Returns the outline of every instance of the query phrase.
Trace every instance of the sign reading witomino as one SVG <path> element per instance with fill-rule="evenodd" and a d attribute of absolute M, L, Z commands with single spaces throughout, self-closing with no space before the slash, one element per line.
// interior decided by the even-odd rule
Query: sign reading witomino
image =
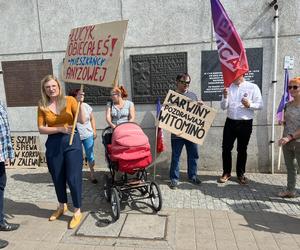
<path fill-rule="evenodd" d="M 197 101 L 193 101 L 185 96 L 171 90 L 170 89 L 164 101 L 159 117 L 158 126 L 176 135 L 198 144 L 202 145 L 209 129 L 214 119 L 217 111 L 210 107 L 204 105 L 200 105 Z"/>
<path fill-rule="evenodd" d="M 72 29 L 69 38 L 63 66 L 63 80 L 66 82 L 94 85 L 106 87 L 112 87 L 116 78 L 120 60 L 120 55 L 124 42 L 128 21 L 119 21 L 81 27 Z"/>

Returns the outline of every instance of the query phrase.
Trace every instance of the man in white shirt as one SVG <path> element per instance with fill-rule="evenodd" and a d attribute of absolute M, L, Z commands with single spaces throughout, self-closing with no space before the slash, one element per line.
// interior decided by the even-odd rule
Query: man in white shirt
<path fill-rule="evenodd" d="M 223 168 L 223 173 L 218 182 L 225 183 L 231 178 L 232 162 L 231 152 L 235 141 L 237 138 L 237 155 L 236 172 L 239 184 L 243 185 L 247 184 L 247 179 L 245 176 L 245 169 L 247 158 L 247 148 L 252 131 L 252 124 L 255 110 L 260 110 L 263 106 L 262 96 L 259 87 L 255 84 L 245 81 L 243 76 L 240 76 L 231 84 L 229 88 L 224 88 L 223 95 L 221 102 L 221 107 L 223 110 L 227 109 L 227 117 L 223 132 L 222 152 Z"/>

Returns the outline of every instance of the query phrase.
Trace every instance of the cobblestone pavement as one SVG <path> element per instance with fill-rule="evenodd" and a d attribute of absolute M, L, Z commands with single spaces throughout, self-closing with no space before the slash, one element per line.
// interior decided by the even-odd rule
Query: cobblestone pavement
<path fill-rule="evenodd" d="M 83 196 L 83 204 L 84 220 L 77 230 L 66 229 L 72 214 L 71 210 L 55 222 L 49 222 L 48 217 L 56 206 L 57 202 L 51 178 L 46 167 L 36 169 L 7 169 L 8 180 L 5 195 L 5 212 L 9 221 L 21 224 L 20 229 L 12 232 L 1 232 L 0 238 L 10 241 L 7 249 L 71 249 L 132 250 L 159 250 L 174 249 L 179 250 L 216 249 L 264 249 L 300 249 L 300 198 L 288 199 L 277 198 L 276 194 L 286 186 L 286 174 L 247 174 L 251 181 L 248 186 L 240 186 L 234 177 L 225 184 L 216 183 L 220 173 L 214 172 L 201 172 L 202 185 L 195 186 L 185 181 L 187 177 L 182 173 L 182 180 L 177 190 L 171 190 L 168 186 L 169 182 L 166 177 L 157 176 L 156 181 L 160 184 L 163 200 L 163 209 L 156 215 L 151 208 L 143 204 L 125 207 L 120 214 L 125 218 L 149 217 L 148 221 L 134 224 L 126 219 L 120 228 L 128 228 L 126 236 L 131 232 L 136 236 L 123 238 L 121 234 L 116 237 L 91 236 L 97 234 L 101 231 L 108 233 L 108 229 L 102 226 L 108 221 L 101 219 L 102 214 L 110 216 L 110 205 L 104 200 L 102 178 L 106 172 L 97 168 L 96 176 L 101 183 L 94 185 L 88 179 L 88 172 L 84 169 Z M 166 219 L 164 234 L 165 238 L 161 240 L 154 238 L 150 240 L 138 236 L 149 230 L 155 235 L 157 228 L 150 228 L 157 219 L 162 219 L 164 215 Z M 111 226 L 116 226 L 121 219 L 116 222 L 111 221 Z M 86 234 L 90 232 L 94 233 L 92 235 Z M 153 176 L 149 175 L 149 180 Z M 161 224 L 157 227 L 161 229 Z"/>
<path fill-rule="evenodd" d="M 215 210 L 219 210 L 266 211 L 295 215 L 300 215 L 300 198 L 284 199 L 277 197 L 277 193 L 286 187 L 286 174 L 260 174 L 254 173 L 246 175 L 250 180 L 249 185 L 241 186 L 237 183 L 236 178 L 233 178 L 225 184 L 216 183 L 219 176 L 217 172 L 203 172 L 199 175 L 202 182 L 201 186 L 196 186 L 185 181 L 186 177 L 182 173 L 182 181 L 176 190 L 171 190 L 168 186 L 169 181 L 165 178 L 158 176 L 155 180 L 160 184 L 163 200 L 163 208 L 195 208 Z M 7 169 L 8 182 L 5 194 L 8 200 L 16 201 L 37 202 L 56 202 L 56 197 L 51 178 L 46 168 L 40 168 L 36 169 Z M 84 170 L 83 195 L 83 205 L 95 207 L 96 210 L 104 201 L 102 179 L 104 172 L 98 169 L 96 174 L 99 181 L 96 185 L 91 183 L 88 179 L 88 172 Z M 300 177 L 298 177 L 298 183 L 300 183 Z"/>

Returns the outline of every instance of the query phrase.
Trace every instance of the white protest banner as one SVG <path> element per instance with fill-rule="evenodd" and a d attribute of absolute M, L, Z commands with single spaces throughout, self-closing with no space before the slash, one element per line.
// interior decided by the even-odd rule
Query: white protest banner
<path fill-rule="evenodd" d="M 118 21 L 81 27 L 72 29 L 69 38 L 64 61 L 62 77 L 63 81 L 68 82 L 109 87 L 113 87 L 117 76 L 121 51 L 123 47 L 128 21 Z"/>
<path fill-rule="evenodd" d="M 209 129 L 214 119 L 216 114 L 216 110 L 212 108 L 205 105 L 200 105 L 197 101 L 193 101 L 187 97 L 176 92 L 171 90 L 170 89 L 164 101 L 159 117 L 158 126 L 176 135 L 198 144 L 202 145 Z"/>

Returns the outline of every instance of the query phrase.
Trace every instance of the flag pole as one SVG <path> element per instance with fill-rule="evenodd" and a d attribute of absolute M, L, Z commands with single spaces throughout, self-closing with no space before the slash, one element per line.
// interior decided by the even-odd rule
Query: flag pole
<path fill-rule="evenodd" d="M 274 44 L 274 57 L 273 74 L 273 78 L 272 82 L 273 86 L 273 100 L 272 119 L 272 127 L 271 142 L 270 140 L 271 146 L 271 173 L 274 174 L 274 156 L 275 136 L 275 115 L 276 109 L 275 105 L 276 95 L 277 75 L 277 65 L 278 45 L 278 19 L 279 15 L 278 12 L 278 8 L 277 1 L 273 1 L 272 4 L 276 4 L 274 6 L 275 14 L 274 18 L 275 26 L 275 32 L 274 37 L 275 35 Z"/>
<path fill-rule="evenodd" d="M 282 150 L 282 146 L 279 146 L 278 161 L 277 170 L 280 170 L 281 160 Z M 284 128 L 283 122 L 280 127 L 280 138 L 284 137 L 283 136 Z M 282 116 L 283 118 L 284 116 L 284 111 L 283 109 Z"/>
<path fill-rule="evenodd" d="M 80 104 L 81 106 L 80 101 L 78 101 L 77 108 L 73 124 L 72 129 L 71 136 L 69 141 L 69 145 L 72 145 L 75 131 L 75 129 L 77 122 L 79 112 L 80 106 Z M 80 91 L 81 93 L 83 90 L 83 84 L 81 84 Z"/>
<path fill-rule="evenodd" d="M 158 128 L 158 122 L 156 117 L 155 132 L 155 145 L 154 160 L 154 168 L 153 175 L 153 179 L 155 182 L 156 174 L 156 168 L 157 152 L 157 144 Z"/>

